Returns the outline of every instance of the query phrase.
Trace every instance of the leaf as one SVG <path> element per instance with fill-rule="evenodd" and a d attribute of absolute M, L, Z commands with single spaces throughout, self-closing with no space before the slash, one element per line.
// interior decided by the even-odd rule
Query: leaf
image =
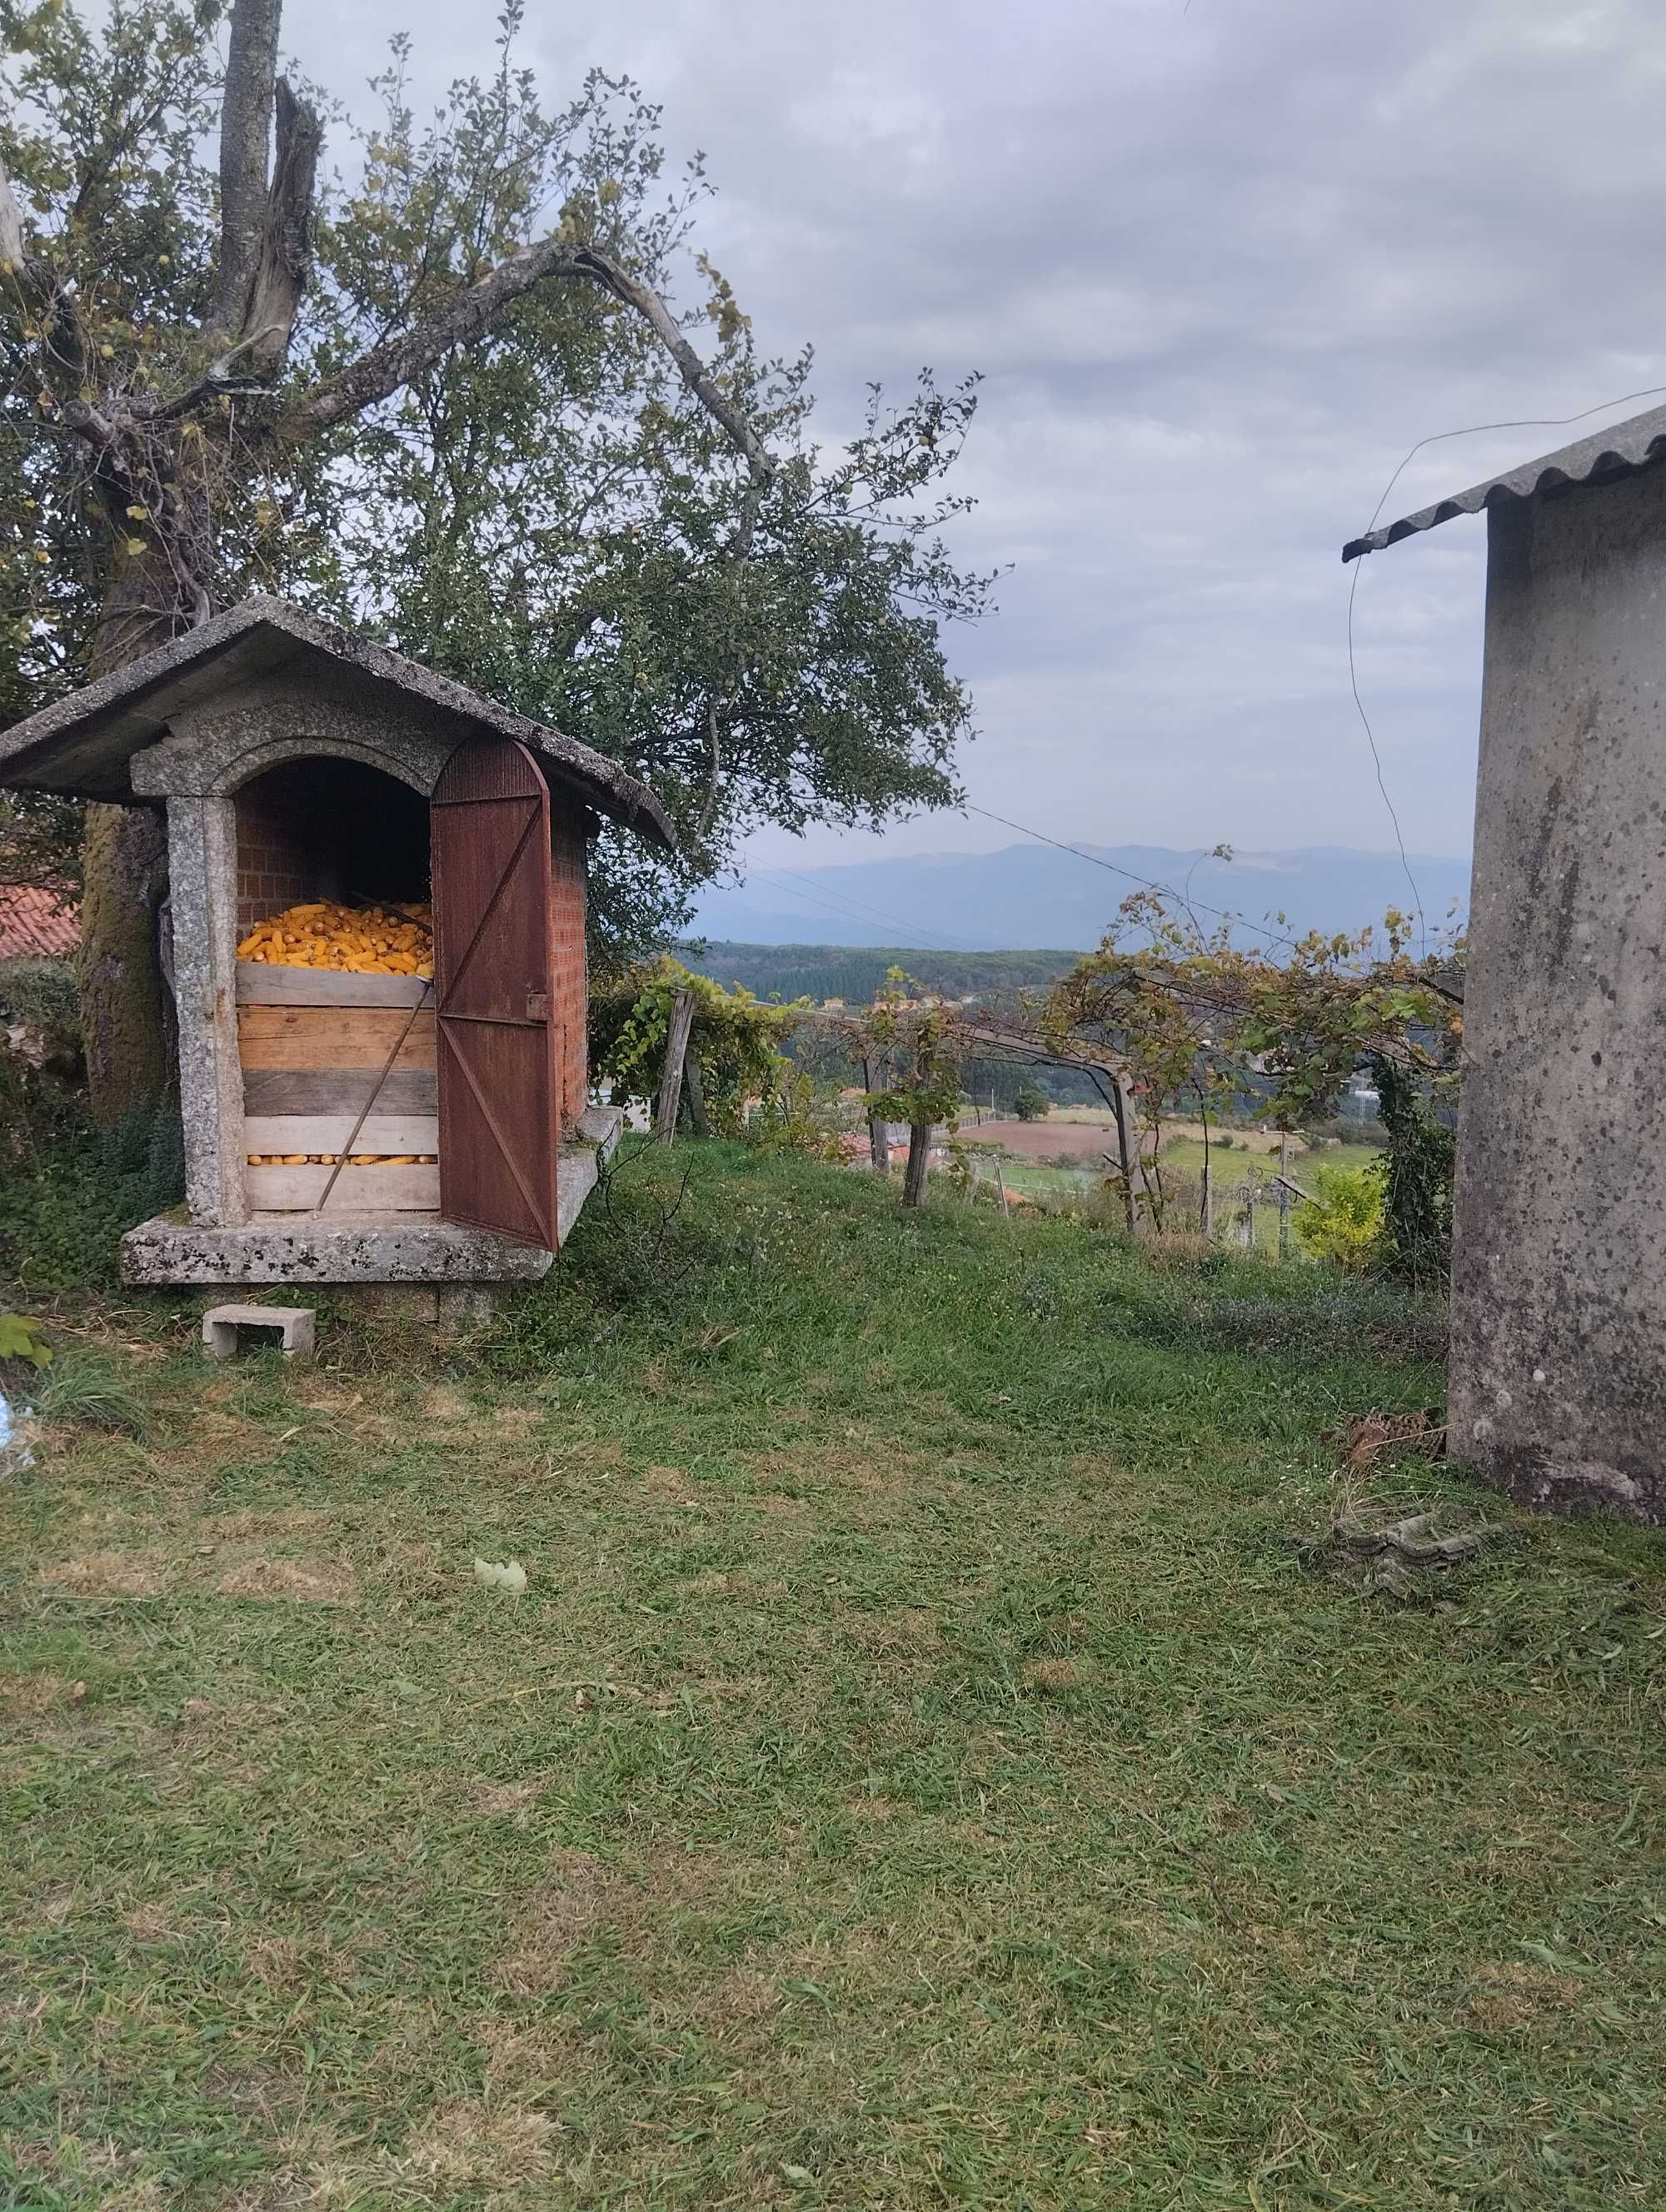
<path fill-rule="evenodd" d="M 38 1369 L 46 1367 L 52 1358 L 52 1352 L 41 1335 L 40 1326 L 32 1317 L 11 1312 L 0 1312 L 0 1357 L 26 1359 Z"/>

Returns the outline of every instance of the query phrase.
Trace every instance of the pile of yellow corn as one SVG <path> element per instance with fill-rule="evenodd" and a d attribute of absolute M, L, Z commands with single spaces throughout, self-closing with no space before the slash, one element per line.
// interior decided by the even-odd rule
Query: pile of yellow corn
<path fill-rule="evenodd" d="M 433 975 L 432 908 L 427 903 L 351 908 L 331 900 L 300 903 L 258 925 L 238 946 L 238 958 L 351 973 L 397 975 L 428 978 Z"/>

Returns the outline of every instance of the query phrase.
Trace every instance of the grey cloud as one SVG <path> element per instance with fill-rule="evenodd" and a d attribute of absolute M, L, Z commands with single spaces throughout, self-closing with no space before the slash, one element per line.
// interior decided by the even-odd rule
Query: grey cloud
<path fill-rule="evenodd" d="M 1666 173 L 1666 18 L 1646 0 L 1399 0 L 1390 8 L 1336 7 L 1334 0 L 634 0 L 630 8 L 534 5 L 527 40 L 552 91 L 594 63 L 632 71 L 663 101 L 673 149 L 704 148 L 721 191 L 707 227 L 712 249 L 774 349 L 815 339 L 828 436 L 848 428 L 866 378 L 986 372 L 982 417 L 964 469 L 982 504 L 957 541 L 970 562 L 1013 561 L 997 621 L 951 641 L 984 732 L 964 762 L 972 796 L 1049 831 L 1103 842 L 1388 845 L 1392 841 L 1349 691 L 1341 542 L 1363 525 L 1405 448 L 1427 433 L 1503 417 L 1558 416 L 1665 377 L 1651 277 Z M 1481 526 L 1460 524 L 1367 562 L 1357 598 L 1357 664 L 1408 840 L 1429 852 L 1465 849 L 1474 773 L 1481 617 Z M 290 0 L 285 43 L 350 97 L 393 27 L 411 29 L 424 88 L 489 60 L 489 24 L 432 0 L 368 0 L 345 20 L 322 0 Z M 1435 446 L 1404 471 L 1389 503 L 1397 513 L 1564 441 L 1528 428 Z M 894 831 L 893 850 L 998 842 L 988 824 L 937 820 Z M 861 854 L 866 840 L 763 843 L 770 863 Z"/>

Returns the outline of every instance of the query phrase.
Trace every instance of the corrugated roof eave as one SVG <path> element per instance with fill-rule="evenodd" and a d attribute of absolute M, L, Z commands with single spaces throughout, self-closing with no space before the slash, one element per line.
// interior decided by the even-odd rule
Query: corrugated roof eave
<path fill-rule="evenodd" d="M 1653 409 L 1540 459 L 1499 473 L 1472 487 L 1349 541 L 1341 550 L 1344 563 L 1463 514 L 1480 513 L 1499 497 L 1526 498 L 1634 473 L 1666 456 L 1666 408 Z"/>

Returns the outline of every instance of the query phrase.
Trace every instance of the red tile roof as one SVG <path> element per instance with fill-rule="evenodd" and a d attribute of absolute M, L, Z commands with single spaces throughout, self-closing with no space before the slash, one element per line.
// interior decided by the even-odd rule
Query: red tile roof
<path fill-rule="evenodd" d="M 74 951 L 80 940 L 79 921 L 74 909 L 61 903 L 52 892 L 27 887 L 0 885 L 0 959 L 63 956 Z"/>

